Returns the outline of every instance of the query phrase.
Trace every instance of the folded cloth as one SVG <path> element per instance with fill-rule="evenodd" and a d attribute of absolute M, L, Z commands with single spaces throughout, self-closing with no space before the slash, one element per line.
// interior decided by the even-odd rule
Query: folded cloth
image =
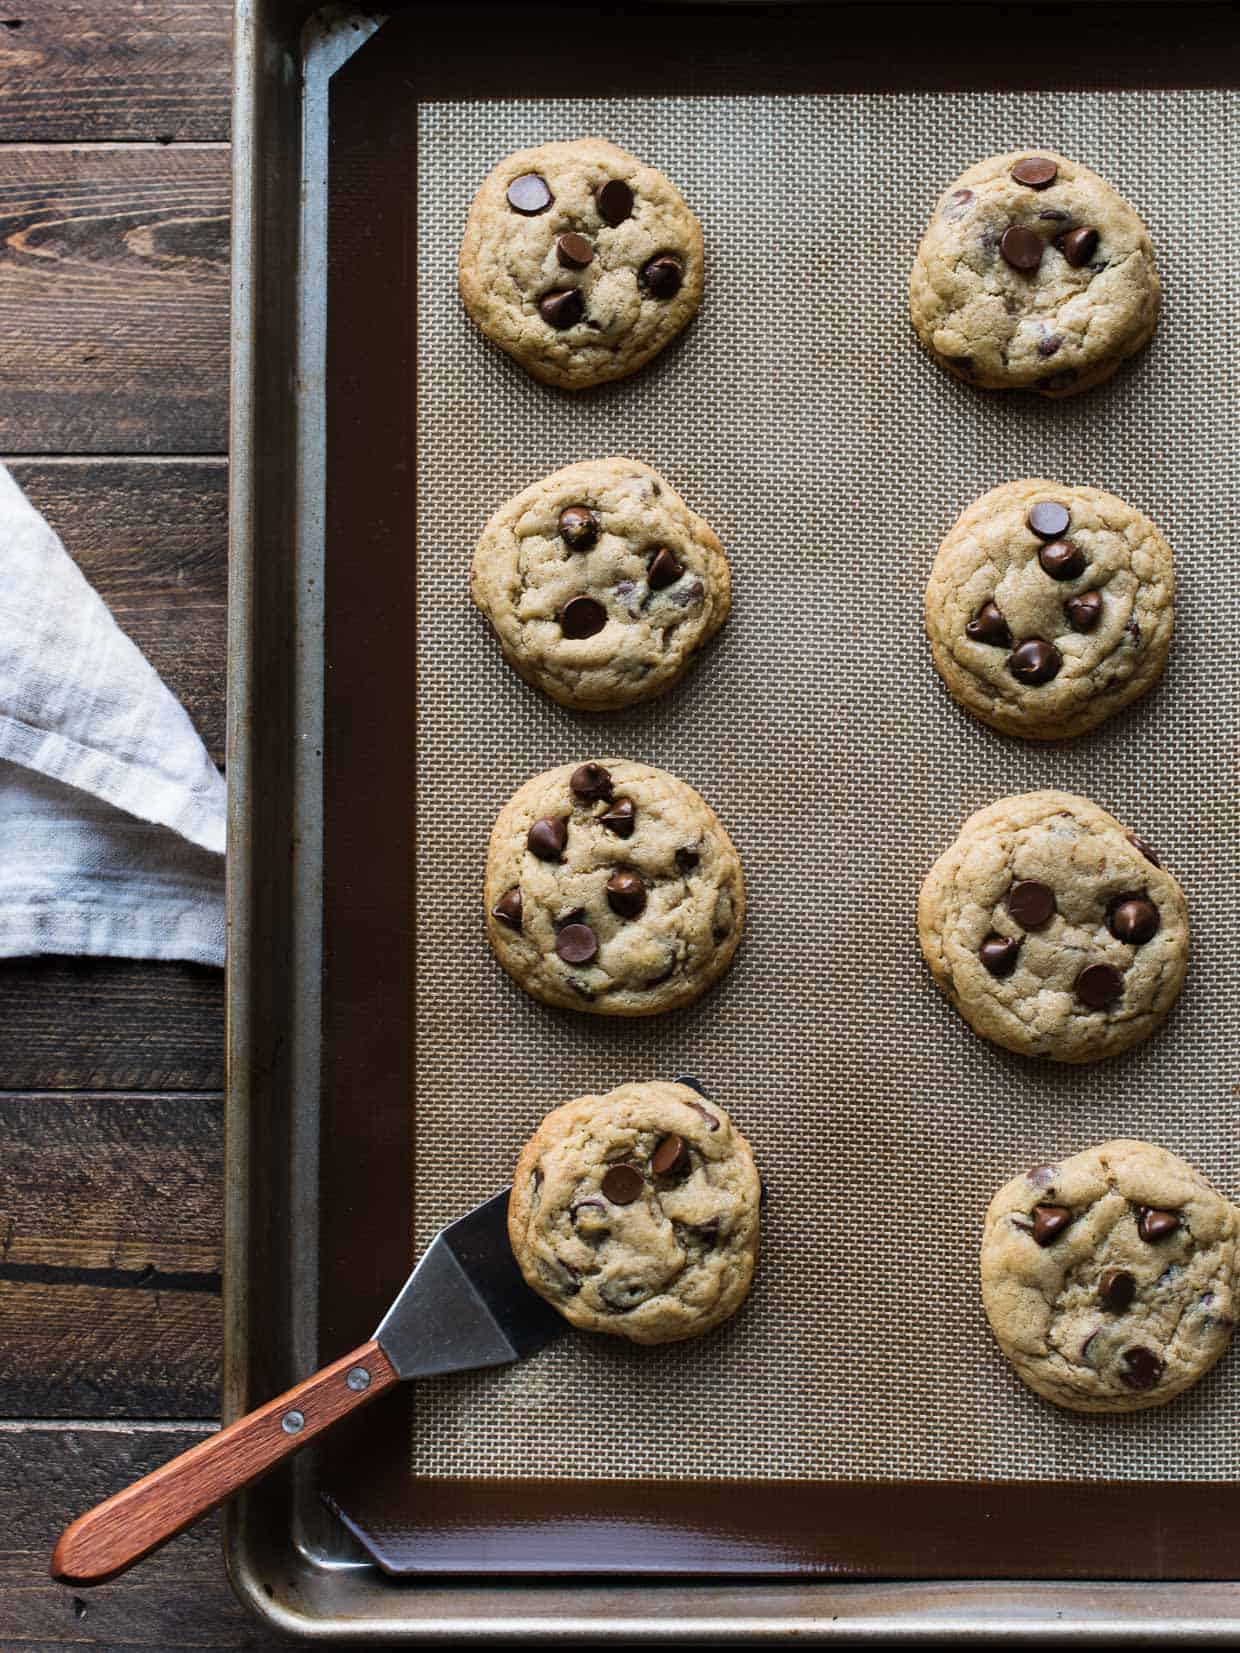
<path fill-rule="evenodd" d="M 0 586 L 0 957 L 45 953 L 180 959 L 222 965 L 224 957 L 225 784 L 183 708 L 128 637 L 6 469 L 0 465 L 0 544 L 5 570 Z"/>

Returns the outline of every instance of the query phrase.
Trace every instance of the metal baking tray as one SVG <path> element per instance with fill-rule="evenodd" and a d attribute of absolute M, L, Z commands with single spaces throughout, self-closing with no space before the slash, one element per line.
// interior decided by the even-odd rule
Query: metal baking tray
<path fill-rule="evenodd" d="M 388 16 L 291 0 L 238 0 L 236 15 L 230 676 L 229 996 L 225 1416 L 253 1407 L 369 1334 L 410 1264 L 413 1063 L 412 862 L 402 829 L 414 791 L 414 453 L 418 389 L 407 119 L 420 96 L 488 99 L 554 95 L 592 38 L 591 90 L 599 95 L 1054 87 L 1233 86 L 1240 83 L 1240 33 L 1230 6 L 1042 8 L 1072 33 L 1071 63 L 1030 58 L 1026 7 L 678 4 L 615 7 L 403 6 Z M 1234 1484 L 900 1482 L 609 1482 L 605 1501 L 592 1481 L 415 1481 L 408 1472 L 408 1400 L 391 1398 L 239 1499 L 225 1527 L 229 1572 L 242 1599 L 274 1626 L 319 1640 L 674 1641 L 1061 1639 L 1240 1640 L 1240 1584 L 1234 1583 Z M 1124 1535 L 1111 1580 L 1094 1580 L 1088 1531 Z M 378 258 L 393 272 L 391 302 L 377 315 L 373 290 L 351 273 Z M 328 1492 L 362 1542 L 324 1507 Z"/>

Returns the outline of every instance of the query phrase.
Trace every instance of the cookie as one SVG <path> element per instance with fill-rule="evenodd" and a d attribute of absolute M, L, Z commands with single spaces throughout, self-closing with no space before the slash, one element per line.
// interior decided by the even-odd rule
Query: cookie
<path fill-rule="evenodd" d="M 936 981 L 977 1034 L 1022 1054 L 1078 1064 L 1114 1055 L 1144 1040 L 1162 1024 L 1179 994 L 1188 961 L 1189 917 L 1183 892 L 1149 847 L 1098 806 L 1080 797 L 1057 791 L 1040 791 L 1003 799 L 973 814 L 927 876 L 918 901 L 918 931 L 922 951 Z"/>
<path fill-rule="evenodd" d="M 478 327 L 538 380 L 565 389 L 579 389 L 628 375 L 644 365 L 687 325 L 699 308 L 705 260 L 700 225 L 678 191 L 665 177 L 608 141 L 583 139 L 546 144 L 507 155 L 484 181 L 471 207 L 459 255 L 459 286 L 467 312 Z"/>
<path fill-rule="evenodd" d="M 1050 150 L 1021 151 L 990 158 L 960 175 L 940 199 L 919 248 L 910 278 L 910 311 L 916 332 L 937 361 L 958 377 L 987 389 L 1025 388 L 1050 397 L 1074 395 L 1103 381 L 1151 338 L 1159 315 L 1160 289 L 1148 230 L 1133 209 L 1095 172 Z"/>
<path fill-rule="evenodd" d="M 925 623 L 936 667 L 954 698 L 982 721 L 1006 733 L 1047 740 L 1081 734 L 1144 694 L 1163 673 L 1174 630 L 1175 576 L 1171 549 L 1150 520 L 1115 496 L 1096 489 L 1025 478 L 990 490 L 963 513 L 939 547 L 925 595 Z"/>
<path fill-rule="evenodd" d="M 676 1008 L 700 996 L 729 966 L 741 938 L 745 909 L 744 879 L 736 849 L 712 809 L 694 789 L 658 768 L 611 758 L 548 770 L 524 784 L 501 811 L 490 838 L 484 890 L 489 942 L 503 967 L 526 992 L 551 1005 L 611 1016 L 646 1016 Z"/>
<path fill-rule="evenodd" d="M 1056 1404 L 1079 1411 L 1133 1411 L 1164 1404 L 1196 1382 L 1224 1353 L 1232 1333 L 1237 1212 L 1197 1171 L 1168 1151 L 1137 1140 L 1115 1140 L 1017 1176 L 996 1194 L 986 1214 L 980 1260 L 982 1296 L 988 1319 L 1003 1351 L 1027 1386 Z"/>
<path fill-rule="evenodd" d="M 518 1159 L 509 1206 L 509 1233 L 513 1251 L 527 1283 L 575 1326 L 653 1345 L 702 1335 L 734 1314 L 750 1290 L 759 1247 L 760 1182 L 751 1149 L 722 1108 L 683 1083 L 624 1084 L 603 1096 L 585 1096 L 555 1109 L 544 1119 Z"/>
<path fill-rule="evenodd" d="M 564 705 L 587 710 L 615 709 L 659 696 L 684 673 L 695 651 L 723 625 L 731 606 L 730 570 L 718 538 L 657 472 L 635 460 L 616 458 L 573 464 L 528 487 L 500 508 L 487 523 L 474 555 L 471 586 L 473 601 L 493 625 L 507 661 L 522 677 Z"/>

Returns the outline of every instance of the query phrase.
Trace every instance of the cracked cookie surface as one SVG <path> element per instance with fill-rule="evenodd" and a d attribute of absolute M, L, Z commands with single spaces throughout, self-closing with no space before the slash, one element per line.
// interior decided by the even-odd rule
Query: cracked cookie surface
<path fill-rule="evenodd" d="M 670 687 L 685 672 L 695 651 L 721 628 L 731 609 L 730 569 L 717 536 L 656 471 L 632 459 L 611 458 L 570 465 L 529 486 L 501 507 L 487 523 L 474 555 L 471 584 L 472 599 L 494 627 L 507 662 L 524 678 L 562 704 L 585 710 L 610 710 L 651 699 Z"/>
<path fill-rule="evenodd" d="M 489 942 L 503 968 L 528 993 L 550 1005 L 602 1015 L 645 1016 L 680 1007 L 704 992 L 728 967 L 739 943 L 744 923 L 745 890 L 739 857 L 722 823 L 699 793 L 664 770 L 609 758 L 545 771 L 521 786 L 501 812 L 491 834 L 484 886 Z"/>
<path fill-rule="evenodd" d="M 1094 488 L 1065 485 L 1040 479 L 1021 479 L 992 489 L 964 511 L 940 545 L 925 593 L 925 624 L 936 667 L 954 698 L 981 720 L 1004 732 L 1044 740 L 1081 734 L 1147 692 L 1163 673 L 1174 630 L 1175 573 L 1171 549 L 1151 521 L 1116 496 Z"/>
<path fill-rule="evenodd" d="M 602 1096 L 584 1096 L 547 1114 L 518 1159 L 509 1206 L 509 1236 L 526 1281 L 576 1326 L 652 1345 L 701 1335 L 732 1315 L 749 1292 L 759 1247 L 760 1182 L 751 1149 L 722 1108 L 685 1084 L 653 1082 L 625 1084 Z"/>
<path fill-rule="evenodd" d="M 1021 1054 L 1074 1063 L 1101 1060 L 1140 1042 L 1160 1027 L 1178 996 L 1187 966 L 1189 939 L 1188 907 L 1178 883 L 1156 860 L 1153 850 L 1097 805 L 1066 792 L 1042 791 L 1006 798 L 970 816 L 955 842 L 936 862 L 922 886 L 918 906 L 919 944 L 936 981 L 977 1033 Z"/>
<path fill-rule="evenodd" d="M 1131 1411 L 1164 1404 L 1194 1383 L 1222 1356 L 1232 1334 L 1237 1212 L 1192 1166 L 1165 1150 L 1137 1140 L 1115 1140 L 1017 1176 L 996 1194 L 986 1214 L 980 1260 L 983 1304 L 1000 1347 L 1029 1388 L 1062 1406 L 1083 1411 Z"/>
<path fill-rule="evenodd" d="M 516 151 L 501 161 L 482 184 L 471 207 L 459 255 L 459 284 L 465 308 L 477 327 L 539 380 L 566 389 L 578 389 L 631 374 L 667 345 L 695 315 L 703 292 L 704 258 L 700 225 L 676 188 L 662 174 L 606 140 L 582 139 Z"/>
<path fill-rule="evenodd" d="M 1021 150 L 987 159 L 962 174 L 941 196 L 919 248 L 910 278 L 910 312 L 918 336 L 943 367 L 971 384 L 992 389 L 1025 388 L 1051 397 L 1072 395 L 1102 382 L 1151 338 L 1159 315 L 1160 289 L 1149 233 L 1138 215 L 1109 184 L 1088 168 L 1049 150 Z"/>

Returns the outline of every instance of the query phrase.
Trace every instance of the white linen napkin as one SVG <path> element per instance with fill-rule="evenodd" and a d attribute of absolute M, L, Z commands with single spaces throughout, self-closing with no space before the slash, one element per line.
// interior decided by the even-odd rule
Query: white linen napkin
<path fill-rule="evenodd" d="M 116 622 L 46 522 L 0 465 L 0 958 L 48 952 L 224 963 L 225 784 L 183 708 Z"/>

